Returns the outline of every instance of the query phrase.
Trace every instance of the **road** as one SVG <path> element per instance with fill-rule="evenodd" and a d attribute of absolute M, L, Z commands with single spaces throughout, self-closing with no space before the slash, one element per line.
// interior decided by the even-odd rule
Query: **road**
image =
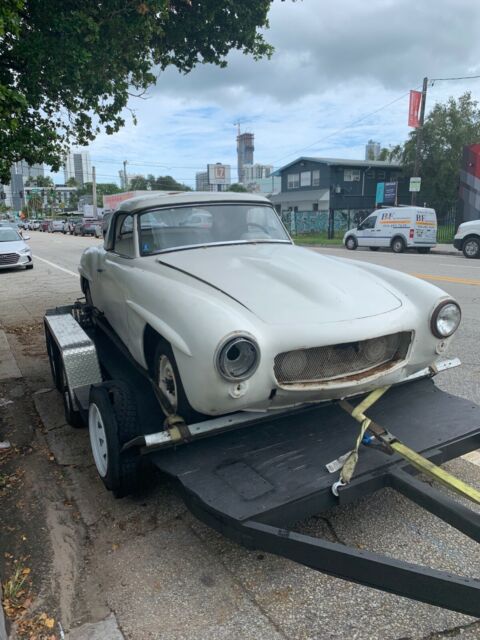
<path fill-rule="evenodd" d="M 36 267 L 31 271 L 0 272 L 0 322 L 30 391 L 36 392 L 36 407 L 50 421 L 57 421 L 46 437 L 60 470 L 67 503 L 73 504 L 79 515 L 78 536 L 67 553 L 60 555 L 68 570 L 54 558 L 59 538 L 50 533 L 57 590 L 62 594 L 58 611 L 65 628 L 103 617 L 113 611 L 124 636 L 131 639 L 200 640 L 230 639 L 241 640 L 320 639 L 396 640 L 403 638 L 480 637 L 480 623 L 461 615 L 332 578 L 274 556 L 246 551 L 194 520 L 166 480 L 158 479 L 141 495 L 115 502 L 98 480 L 88 449 L 88 434 L 62 425 L 60 397 L 56 391 L 44 391 L 51 386 L 47 359 L 43 351 L 41 321 L 46 308 L 71 302 L 80 295 L 77 267 L 81 252 L 99 239 L 32 233 L 31 241 Z M 391 491 L 386 489 L 353 505 L 345 506 L 299 524 L 296 529 L 415 562 L 468 575 L 480 575 L 478 551 L 474 543 Z M 462 305 L 463 321 L 450 353 L 461 358 L 464 366 L 438 376 L 438 384 L 444 389 L 480 403 L 480 261 L 467 261 L 461 256 L 350 252 L 338 247 L 313 249 L 325 254 L 376 263 L 425 278 L 454 296 Z M 457 459 L 446 467 L 474 484 L 480 484 L 480 468 L 467 459 Z M 27 343 L 21 336 L 31 328 Z"/>

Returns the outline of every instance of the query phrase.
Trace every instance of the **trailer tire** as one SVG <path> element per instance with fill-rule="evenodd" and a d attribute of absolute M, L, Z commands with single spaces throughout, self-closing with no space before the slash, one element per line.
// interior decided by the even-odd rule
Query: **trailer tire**
<path fill-rule="evenodd" d="M 109 381 L 92 386 L 90 393 L 89 416 L 89 433 L 92 452 L 97 470 L 106 488 L 112 492 L 117 499 L 134 492 L 138 485 L 139 475 L 139 453 L 135 448 L 122 452 L 122 446 L 138 434 L 137 412 L 135 402 L 128 386 L 121 381 Z"/>
<path fill-rule="evenodd" d="M 59 350 L 51 335 L 47 326 L 45 324 L 45 330 L 46 344 L 52 378 L 55 386 L 58 391 L 63 392 L 64 387 L 63 366 Z"/>

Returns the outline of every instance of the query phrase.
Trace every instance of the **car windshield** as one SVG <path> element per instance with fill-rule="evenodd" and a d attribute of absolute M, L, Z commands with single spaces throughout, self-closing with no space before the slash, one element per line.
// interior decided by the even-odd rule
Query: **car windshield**
<path fill-rule="evenodd" d="M 205 205 L 189 206 L 155 210 L 140 214 L 139 231 L 140 251 L 143 256 L 182 248 L 208 245 L 275 242 L 290 243 L 291 241 L 275 212 L 271 207 L 259 204 L 206 204 Z"/>
<path fill-rule="evenodd" d="M 21 241 L 22 239 L 16 230 L 8 227 L 0 227 L 0 242 L 4 242 Z"/>

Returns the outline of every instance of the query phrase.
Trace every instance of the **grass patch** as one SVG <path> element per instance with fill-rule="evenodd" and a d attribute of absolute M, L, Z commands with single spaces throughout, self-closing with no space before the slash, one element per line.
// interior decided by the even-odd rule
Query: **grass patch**
<path fill-rule="evenodd" d="M 293 237 L 295 244 L 304 245 L 313 245 L 317 244 L 334 245 L 342 245 L 342 237 L 336 237 L 331 239 L 327 238 L 326 234 L 317 233 L 319 234 L 302 234 L 294 236 Z"/>
<path fill-rule="evenodd" d="M 25 593 L 25 584 L 30 573 L 30 569 L 26 568 L 19 564 L 11 576 L 3 585 L 3 596 L 5 600 L 16 600 Z"/>

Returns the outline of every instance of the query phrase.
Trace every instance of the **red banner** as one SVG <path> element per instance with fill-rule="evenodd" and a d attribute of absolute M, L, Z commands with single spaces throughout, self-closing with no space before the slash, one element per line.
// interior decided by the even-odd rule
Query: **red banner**
<path fill-rule="evenodd" d="M 410 93 L 409 109 L 408 126 L 416 128 L 420 127 L 419 116 L 419 112 L 421 103 L 422 95 L 420 91 L 411 90 Z"/>

